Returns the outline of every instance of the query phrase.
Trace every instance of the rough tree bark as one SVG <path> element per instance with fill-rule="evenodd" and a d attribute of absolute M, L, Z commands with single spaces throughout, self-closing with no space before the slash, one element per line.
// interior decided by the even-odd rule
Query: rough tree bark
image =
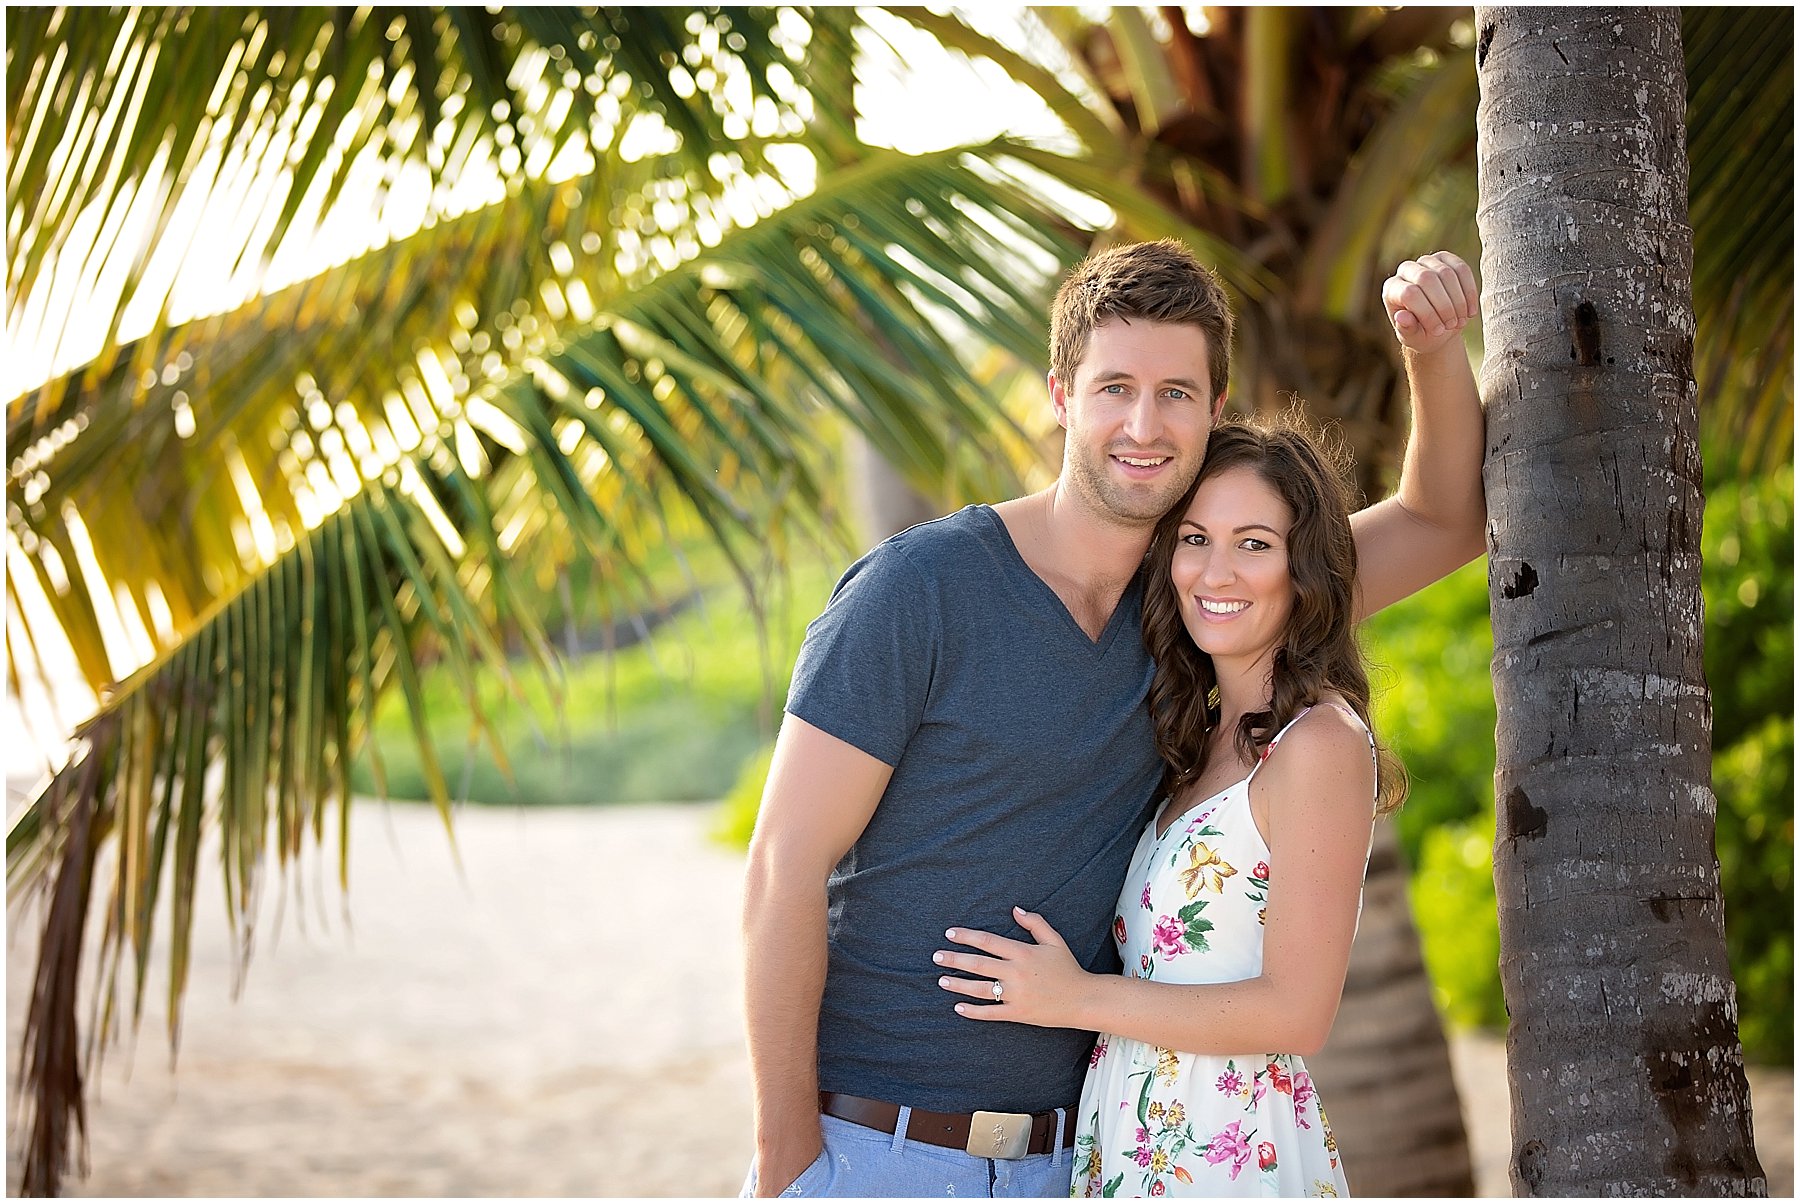
<path fill-rule="evenodd" d="M 916 490 L 887 459 L 880 454 L 860 431 L 850 429 L 845 432 L 846 475 L 851 513 L 863 551 L 913 525 L 939 517 L 943 510 Z"/>
<path fill-rule="evenodd" d="M 1480 226 L 1486 299 L 1487 490 L 1498 728 L 1495 861 L 1512 1096 L 1512 1181 L 1515 1195 L 1763 1195 L 1767 1186 L 1754 1151 L 1713 838 L 1715 802 L 1710 789 L 1711 703 L 1703 668 L 1699 546 L 1702 516 L 1684 127 L 1684 79 L 1678 9 L 1478 8 Z"/>

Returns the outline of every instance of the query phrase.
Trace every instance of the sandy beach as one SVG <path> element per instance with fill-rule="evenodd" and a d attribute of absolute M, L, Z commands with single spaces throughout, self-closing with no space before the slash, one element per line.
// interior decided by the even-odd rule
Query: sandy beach
<path fill-rule="evenodd" d="M 68 1183 L 67 1194 L 85 1196 L 731 1196 L 739 1189 L 750 1153 L 748 1075 L 743 1050 L 737 922 L 743 856 L 707 839 L 712 808 L 686 805 L 541 810 L 465 808 L 456 818 L 456 854 L 430 808 L 363 802 L 353 812 L 351 889 L 346 901 L 335 881 L 335 860 L 309 854 L 282 884 L 274 875 L 265 883 L 253 961 L 234 1002 L 235 958 L 215 876 L 202 883 L 178 1068 L 170 1073 L 163 971 L 152 974 L 140 1037 L 109 1054 L 92 1114 L 91 1175 Z M 1484 1196 L 1506 1196 L 1508 1133 L 1503 1050 L 1491 1037 L 1456 1037 L 1452 1047 Z M 1791 1072 L 1757 1069 L 1751 1077 L 1759 1149 L 1773 1196 L 1793 1195 Z M 10 915 L 7 961 L 9 1189 L 16 1191 L 14 1109 L 20 1029 L 33 959 L 31 916 Z"/>

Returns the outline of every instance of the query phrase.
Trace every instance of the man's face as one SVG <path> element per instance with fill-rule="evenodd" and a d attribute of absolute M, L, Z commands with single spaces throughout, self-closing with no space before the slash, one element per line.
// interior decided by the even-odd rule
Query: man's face
<path fill-rule="evenodd" d="M 1058 419 L 1067 431 L 1062 477 L 1098 518 L 1131 527 L 1151 526 L 1178 501 L 1199 470 L 1216 407 L 1209 395 L 1209 350 L 1204 332 L 1193 326 L 1114 318 L 1094 328 L 1071 384 L 1050 377 L 1051 395 Z"/>

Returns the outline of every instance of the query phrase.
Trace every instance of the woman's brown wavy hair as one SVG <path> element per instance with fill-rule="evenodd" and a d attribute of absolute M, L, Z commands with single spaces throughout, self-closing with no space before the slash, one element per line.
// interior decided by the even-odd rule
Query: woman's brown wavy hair
<path fill-rule="evenodd" d="M 1357 556 L 1349 520 L 1352 493 L 1348 480 L 1348 456 L 1337 443 L 1327 444 L 1307 432 L 1295 414 L 1274 421 L 1230 416 L 1212 431 L 1200 473 L 1180 502 L 1159 522 L 1149 550 L 1142 620 L 1143 639 L 1156 664 L 1149 696 L 1157 745 L 1165 766 L 1162 788 L 1167 798 L 1194 782 L 1207 766 L 1207 736 L 1219 719 L 1212 659 L 1196 646 L 1185 624 L 1169 572 L 1181 525 L 1200 483 L 1232 468 L 1250 467 L 1284 499 L 1295 518 L 1288 536 L 1288 565 L 1294 593 L 1292 610 L 1274 659 L 1271 706 L 1242 716 L 1234 743 L 1241 759 L 1255 761 L 1272 736 L 1331 689 L 1340 693 L 1370 729 L 1370 684 L 1353 623 Z M 1377 740 L 1378 813 L 1396 811 L 1405 795 L 1405 772 L 1399 761 Z"/>

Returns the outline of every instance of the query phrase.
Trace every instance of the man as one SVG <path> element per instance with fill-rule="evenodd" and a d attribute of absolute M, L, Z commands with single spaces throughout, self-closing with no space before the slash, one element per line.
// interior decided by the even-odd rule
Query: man
<path fill-rule="evenodd" d="M 806 638 L 795 672 L 749 858 L 745 906 L 747 1023 L 755 1098 L 756 1162 L 746 1187 L 757 1195 L 1066 1196 L 1072 1123 L 1092 1034 L 958 1019 L 931 959 L 952 922 L 1024 938 L 1011 917 L 1014 905 L 1042 914 L 1090 970 L 1117 969 L 1108 929 L 1124 869 L 1150 811 L 1160 771 L 1145 700 L 1152 669 L 1139 637 L 1140 569 L 1155 523 L 1192 484 L 1226 394 L 1232 316 L 1218 281 L 1177 242 L 1116 247 L 1079 264 L 1060 289 L 1052 310 L 1050 400 L 1066 435 L 1061 474 L 1046 491 L 920 525 L 885 542 L 849 569 Z M 1482 414 L 1459 333 L 1477 310 L 1475 279 L 1463 261 L 1443 253 L 1404 263 L 1383 289 L 1415 395 L 1415 423 L 1398 494 L 1355 515 L 1362 615 L 1407 595 L 1473 558 L 1483 546 Z"/>

